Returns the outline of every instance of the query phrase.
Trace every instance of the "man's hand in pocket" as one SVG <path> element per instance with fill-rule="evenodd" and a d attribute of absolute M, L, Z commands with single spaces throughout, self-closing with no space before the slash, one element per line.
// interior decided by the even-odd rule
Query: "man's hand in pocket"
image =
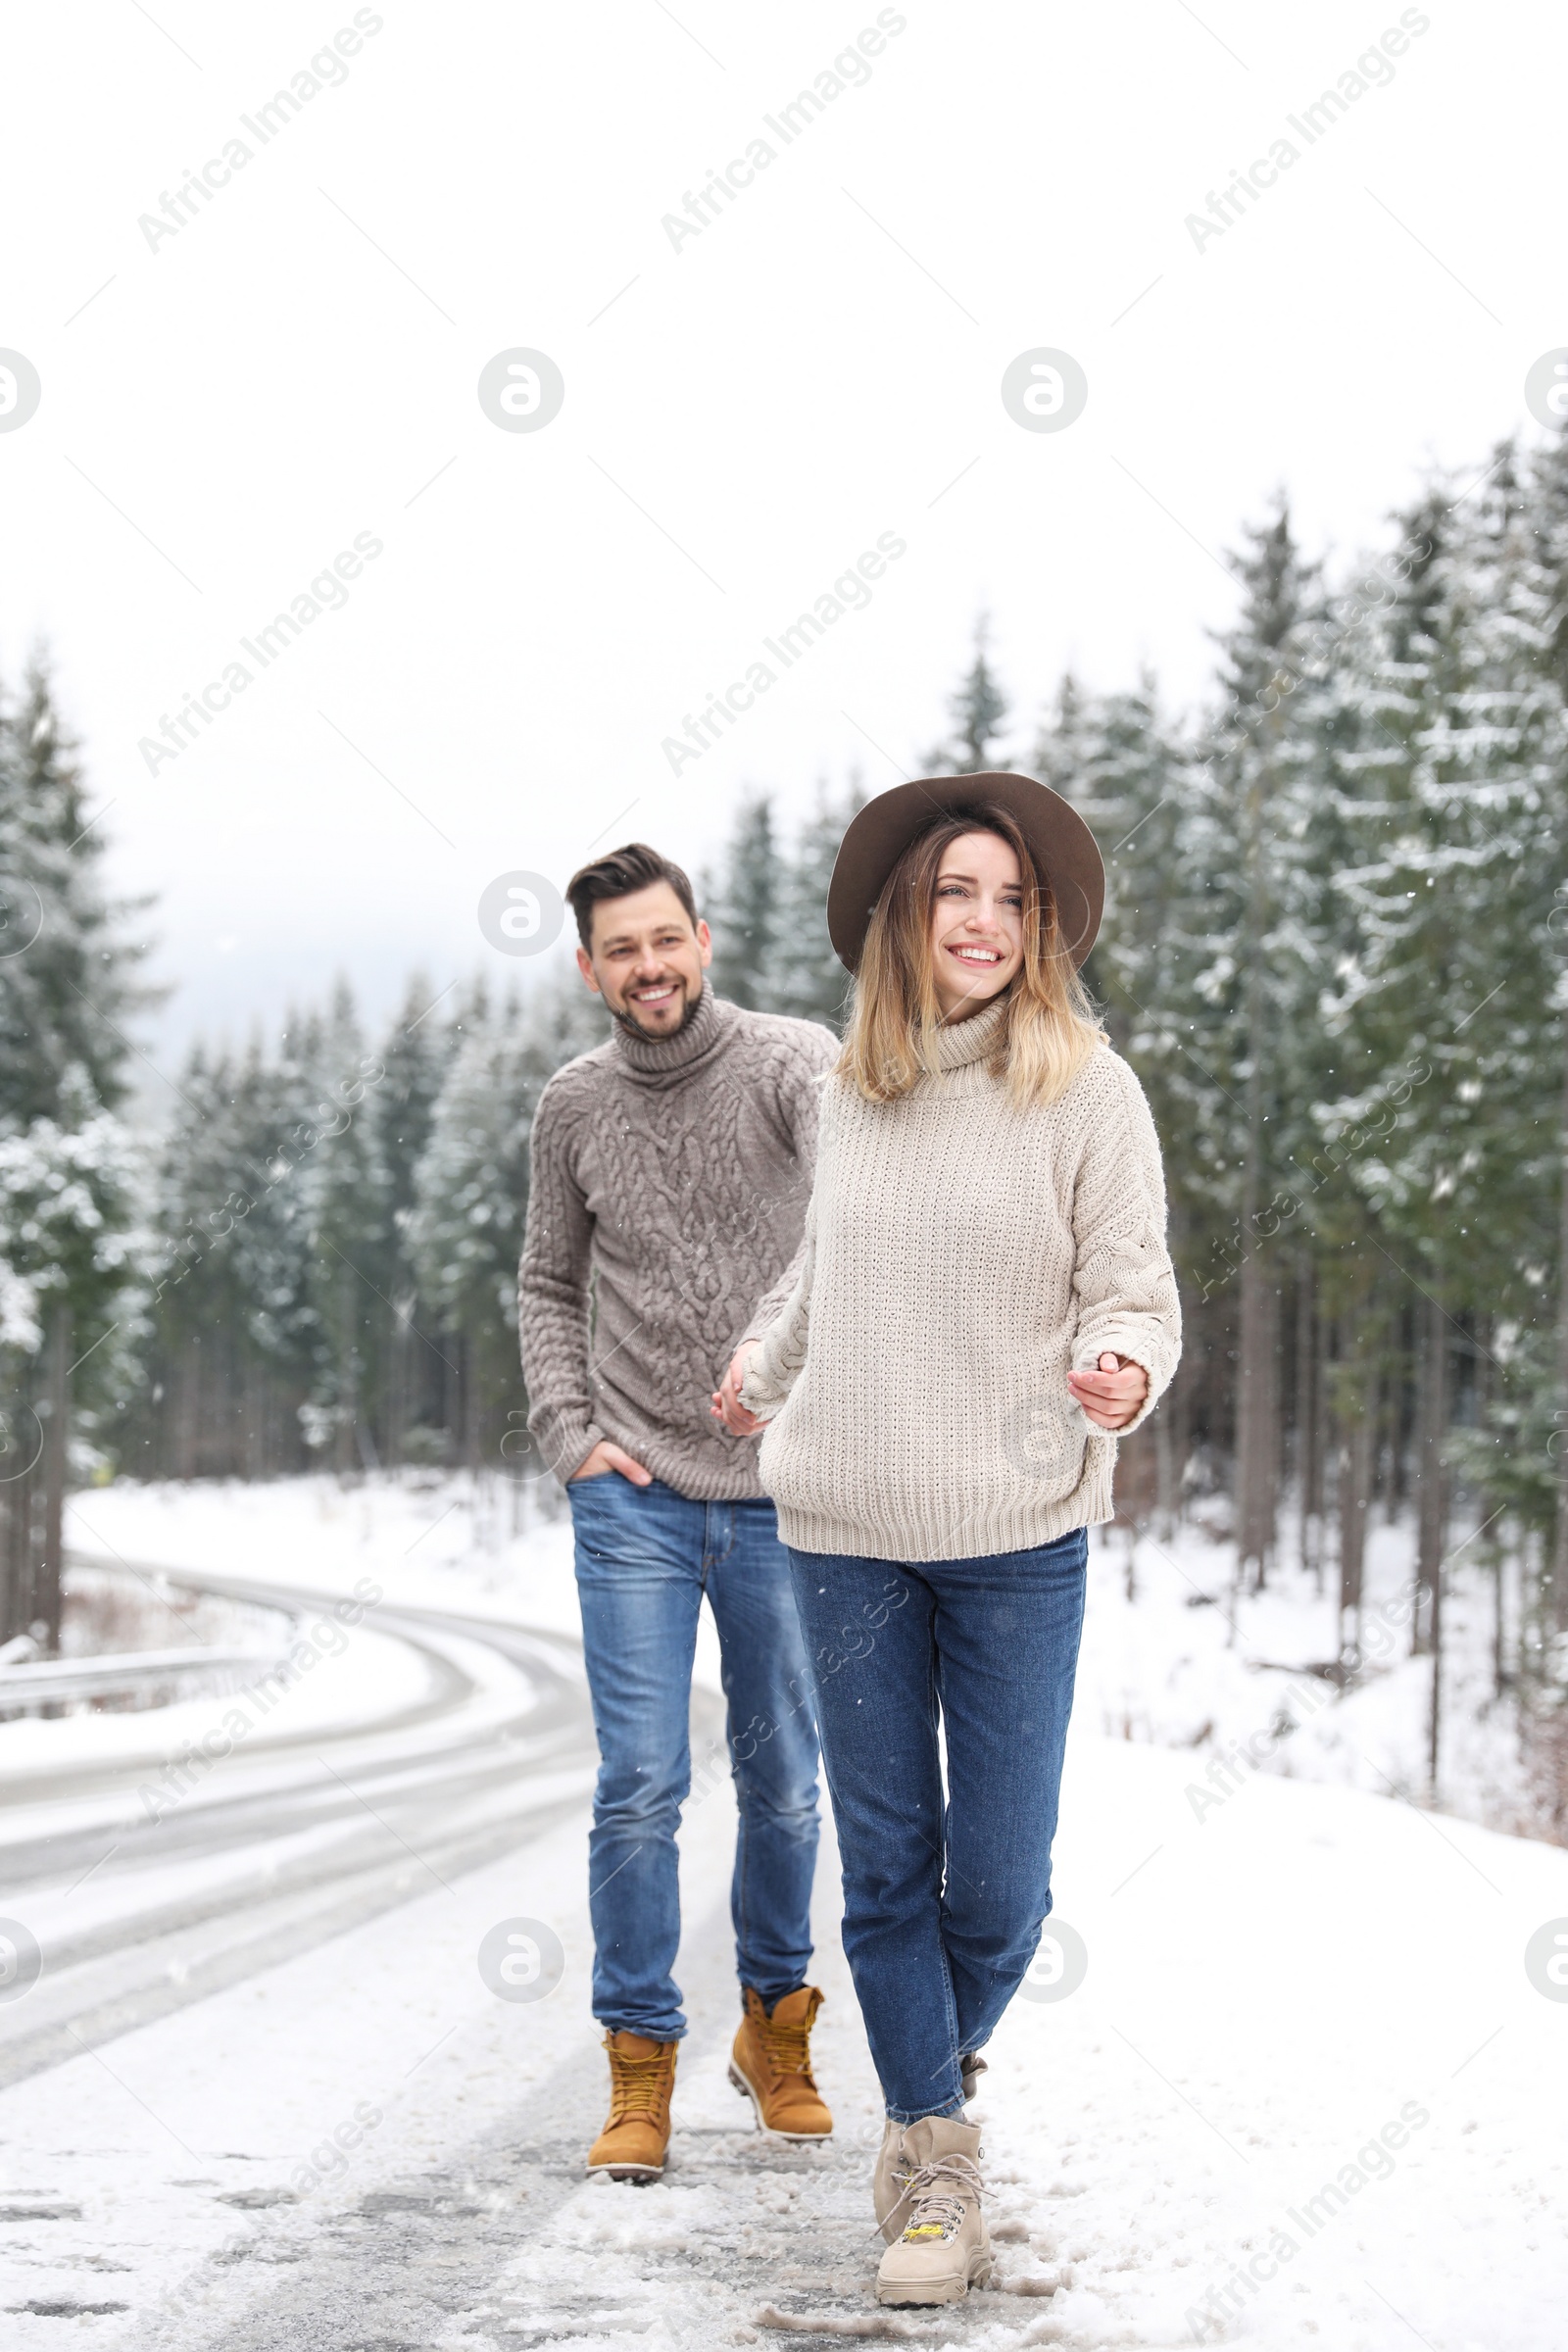
<path fill-rule="evenodd" d="M 609 1440 L 601 1440 L 566 1483 L 573 1484 L 614 1471 L 636 1486 L 645 1487 L 652 1482 L 652 1473 L 623 1449 Z"/>

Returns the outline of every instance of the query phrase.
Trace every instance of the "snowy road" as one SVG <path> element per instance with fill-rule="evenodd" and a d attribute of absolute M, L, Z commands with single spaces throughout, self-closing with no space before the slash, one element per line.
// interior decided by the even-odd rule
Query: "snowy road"
<path fill-rule="evenodd" d="M 249 1695 L 188 1703 L 179 1711 L 230 1748 L 216 1766 L 193 1737 L 194 1764 L 169 1771 L 154 1754 L 50 1756 L 44 1725 L 29 1769 L 12 1765 L 0 1789 L 0 1887 L 48 1957 L 43 1978 L 27 1999 L 0 2007 L 0 2086 L 99 2045 L 407 1901 L 411 1892 L 479 1864 L 579 1808 L 595 1755 L 580 1664 L 568 1642 L 439 1610 L 376 1607 L 375 1640 L 400 1645 L 418 1669 L 418 1686 L 342 1721 L 261 1717 Z M 318 1592 L 277 1582 L 181 1571 L 168 1581 L 286 1613 L 300 1627 L 332 1622 Z M 93 1722 L 94 1733 L 156 1731 L 158 1716 Z"/>
<path fill-rule="evenodd" d="M 584 2181 L 577 2168 L 603 2108 L 603 2062 L 589 2011 L 583 1842 L 590 1742 L 570 1641 L 402 1601 L 374 1612 L 385 1654 L 364 1650 L 359 1681 L 374 1702 L 326 1737 L 347 1686 L 319 1690 L 299 1740 L 251 1745 L 157 1824 L 136 1824 L 135 1787 L 89 1765 L 5 1808 L 6 1854 L 35 1874 L 1 1909 L 51 1922 L 42 1982 L 0 2011 L 0 2047 L 16 2075 L 0 2098 L 0 2314 L 19 2352 L 79 2335 L 117 2352 L 439 2352 L 552 2343 L 659 2352 L 865 2333 L 992 2352 L 1027 2345 L 1167 2347 L 1202 2340 L 1368 2352 L 1557 2352 L 1568 2287 L 1562 2110 L 1568 2009 L 1532 1986 L 1522 1954 L 1542 1923 L 1568 1914 L 1568 1854 L 1347 1789 L 1254 1776 L 1217 1795 L 1196 1756 L 1073 1733 L 1057 1874 L 1059 1913 L 1085 1939 L 1089 1973 L 1067 1999 L 1020 1997 L 994 2043 L 982 2109 L 1002 2286 L 955 2312 L 879 2320 L 867 2296 L 876 2257 L 865 2205 L 876 2092 L 838 1943 L 832 1852 L 819 1875 L 820 2068 L 840 2128 L 826 2150 L 779 2150 L 759 2139 L 723 2076 L 734 2012 L 724 1897 L 734 1820 L 728 1784 L 705 1776 L 683 1831 L 684 1985 L 694 2030 L 681 2054 L 672 2170 L 655 2189 Z M 522 1918 L 560 1937 L 565 1973 L 548 1999 L 498 1999 L 475 1963 L 484 1936 Z M 711 1692 L 698 1692 L 699 1756 L 717 1722 Z M 38 1848 L 44 1828 L 71 1842 L 71 1872 Z"/>

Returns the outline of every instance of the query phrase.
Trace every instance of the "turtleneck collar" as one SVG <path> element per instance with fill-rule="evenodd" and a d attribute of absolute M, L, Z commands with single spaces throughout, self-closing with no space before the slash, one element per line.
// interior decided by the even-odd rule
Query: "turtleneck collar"
<path fill-rule="evenodd" d="M 935 1068 L 939 1071 L 949 1071 L 971 1065 L 988 1057 L 996 1052 L 1006 1017 L 1007 997 L 1004 993 L 983 1011 L 971 1015 L 960 1022 L 944 1026 L 938 1033 L 935 1043 Z"/>
<path fill-rule="evenodd" d="M 649 1039 L 635 1035 L 617 1020 L 612 1027 L 612 1043 L 629 1075 L 649 1085 L 667 1083 L 710 1060 L 725 1042 L 733 1022 L 734 1007 L 715 997 L 706 979 L 691 1018 L 679 1032 L 666 1038 Z"/>

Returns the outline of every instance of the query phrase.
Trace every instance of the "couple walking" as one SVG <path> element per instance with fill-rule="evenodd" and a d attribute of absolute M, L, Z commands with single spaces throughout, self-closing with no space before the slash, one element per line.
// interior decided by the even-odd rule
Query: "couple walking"
<path fill-rule="evenodd" d="M 1138 1081 L 1102 1039 L 1077 974 L 1100 920 L 1104 876 L 1093 836 L 1065 800 L 1027 777 L 984 774 L 906 784 L 876 798 L 849 825 L 829 888 L 828 930 L 857 986 L 846 1037 L 716 1000 L 705 979 L 710 945 L 684 873 L 642 844 L 616 851 L 572 878 L 581 971 L 615 1019 L 612 1039 L 551 1079 L 536 1117 L 519 1316 L 533 1430 L 570 1496 L 588 1675 L 602 1760 L 589 1845 L 595 2014 L 606 2030 L 612 2108 L 589 2170 L 647 2180 L 662 2172 L 682 2014 L 672 1973 L 680 1931 L 675 1832 L 689 1785 L 688 1690 L 703 1593 L 718 1625 L 739 1826 L 731 1901 L 743 2009 L 730 2071 L 765 2132 L 809 2141 L 833 2128 L 812 2074 L 808 2037 L 822 1995 L 808 1982 L 819 1734 L 844 1871 L 843 1939 L 887 2111 L 872 2198 L 886 2241 L 876 2290 L 890 2304 L 955 2301 L 989 2271 L 978 2129 L 964 2115 L 984 2047 L 1029 1965 L 1050 1904 L 1051 1848 L 1084 1602 L 1087 1527 L 1109 1518 L 1116 1438 L 1152 1410 L 1180 1350 L 1158 1145 Z"/>

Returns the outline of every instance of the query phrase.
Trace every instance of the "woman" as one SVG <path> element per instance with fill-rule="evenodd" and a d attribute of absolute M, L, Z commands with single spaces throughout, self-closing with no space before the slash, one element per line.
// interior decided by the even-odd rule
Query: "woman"
<path fill-rule="evenodd" d="M 1144 1419 L 1172 1376 L 1180 1347 L 1158 1145 L 1139 1083 L 1099 1030 L 1077 973 L 1098 926 L 1104 877 L 1092 834 L 1064 800 L 1030 778 L 986 774 L 897 787 L 860 810 L 843 841 L 829 895 L 829 934 L 858 983 L 847 1038 L 826 1093 L 813 1196 L 795 1285 L 759 1340 L 744 1342 L 714 1405 L 737 1431 L 768 1424 L 760 1460 L 790 1554 L 844 1867 L 844 1940 L 888 2111 L 872 2194 L 886 2239 L 876 2291 L 889 2304 L 956 2301 L 990 2271 L 976 2128 L 963 2117 L 982 2050 L 1028 1967 L 1050 1905 L 1050 1858 L 1084 1601 L 1087 1526 L 1109 1520 L 1116 1437 Z"/>

